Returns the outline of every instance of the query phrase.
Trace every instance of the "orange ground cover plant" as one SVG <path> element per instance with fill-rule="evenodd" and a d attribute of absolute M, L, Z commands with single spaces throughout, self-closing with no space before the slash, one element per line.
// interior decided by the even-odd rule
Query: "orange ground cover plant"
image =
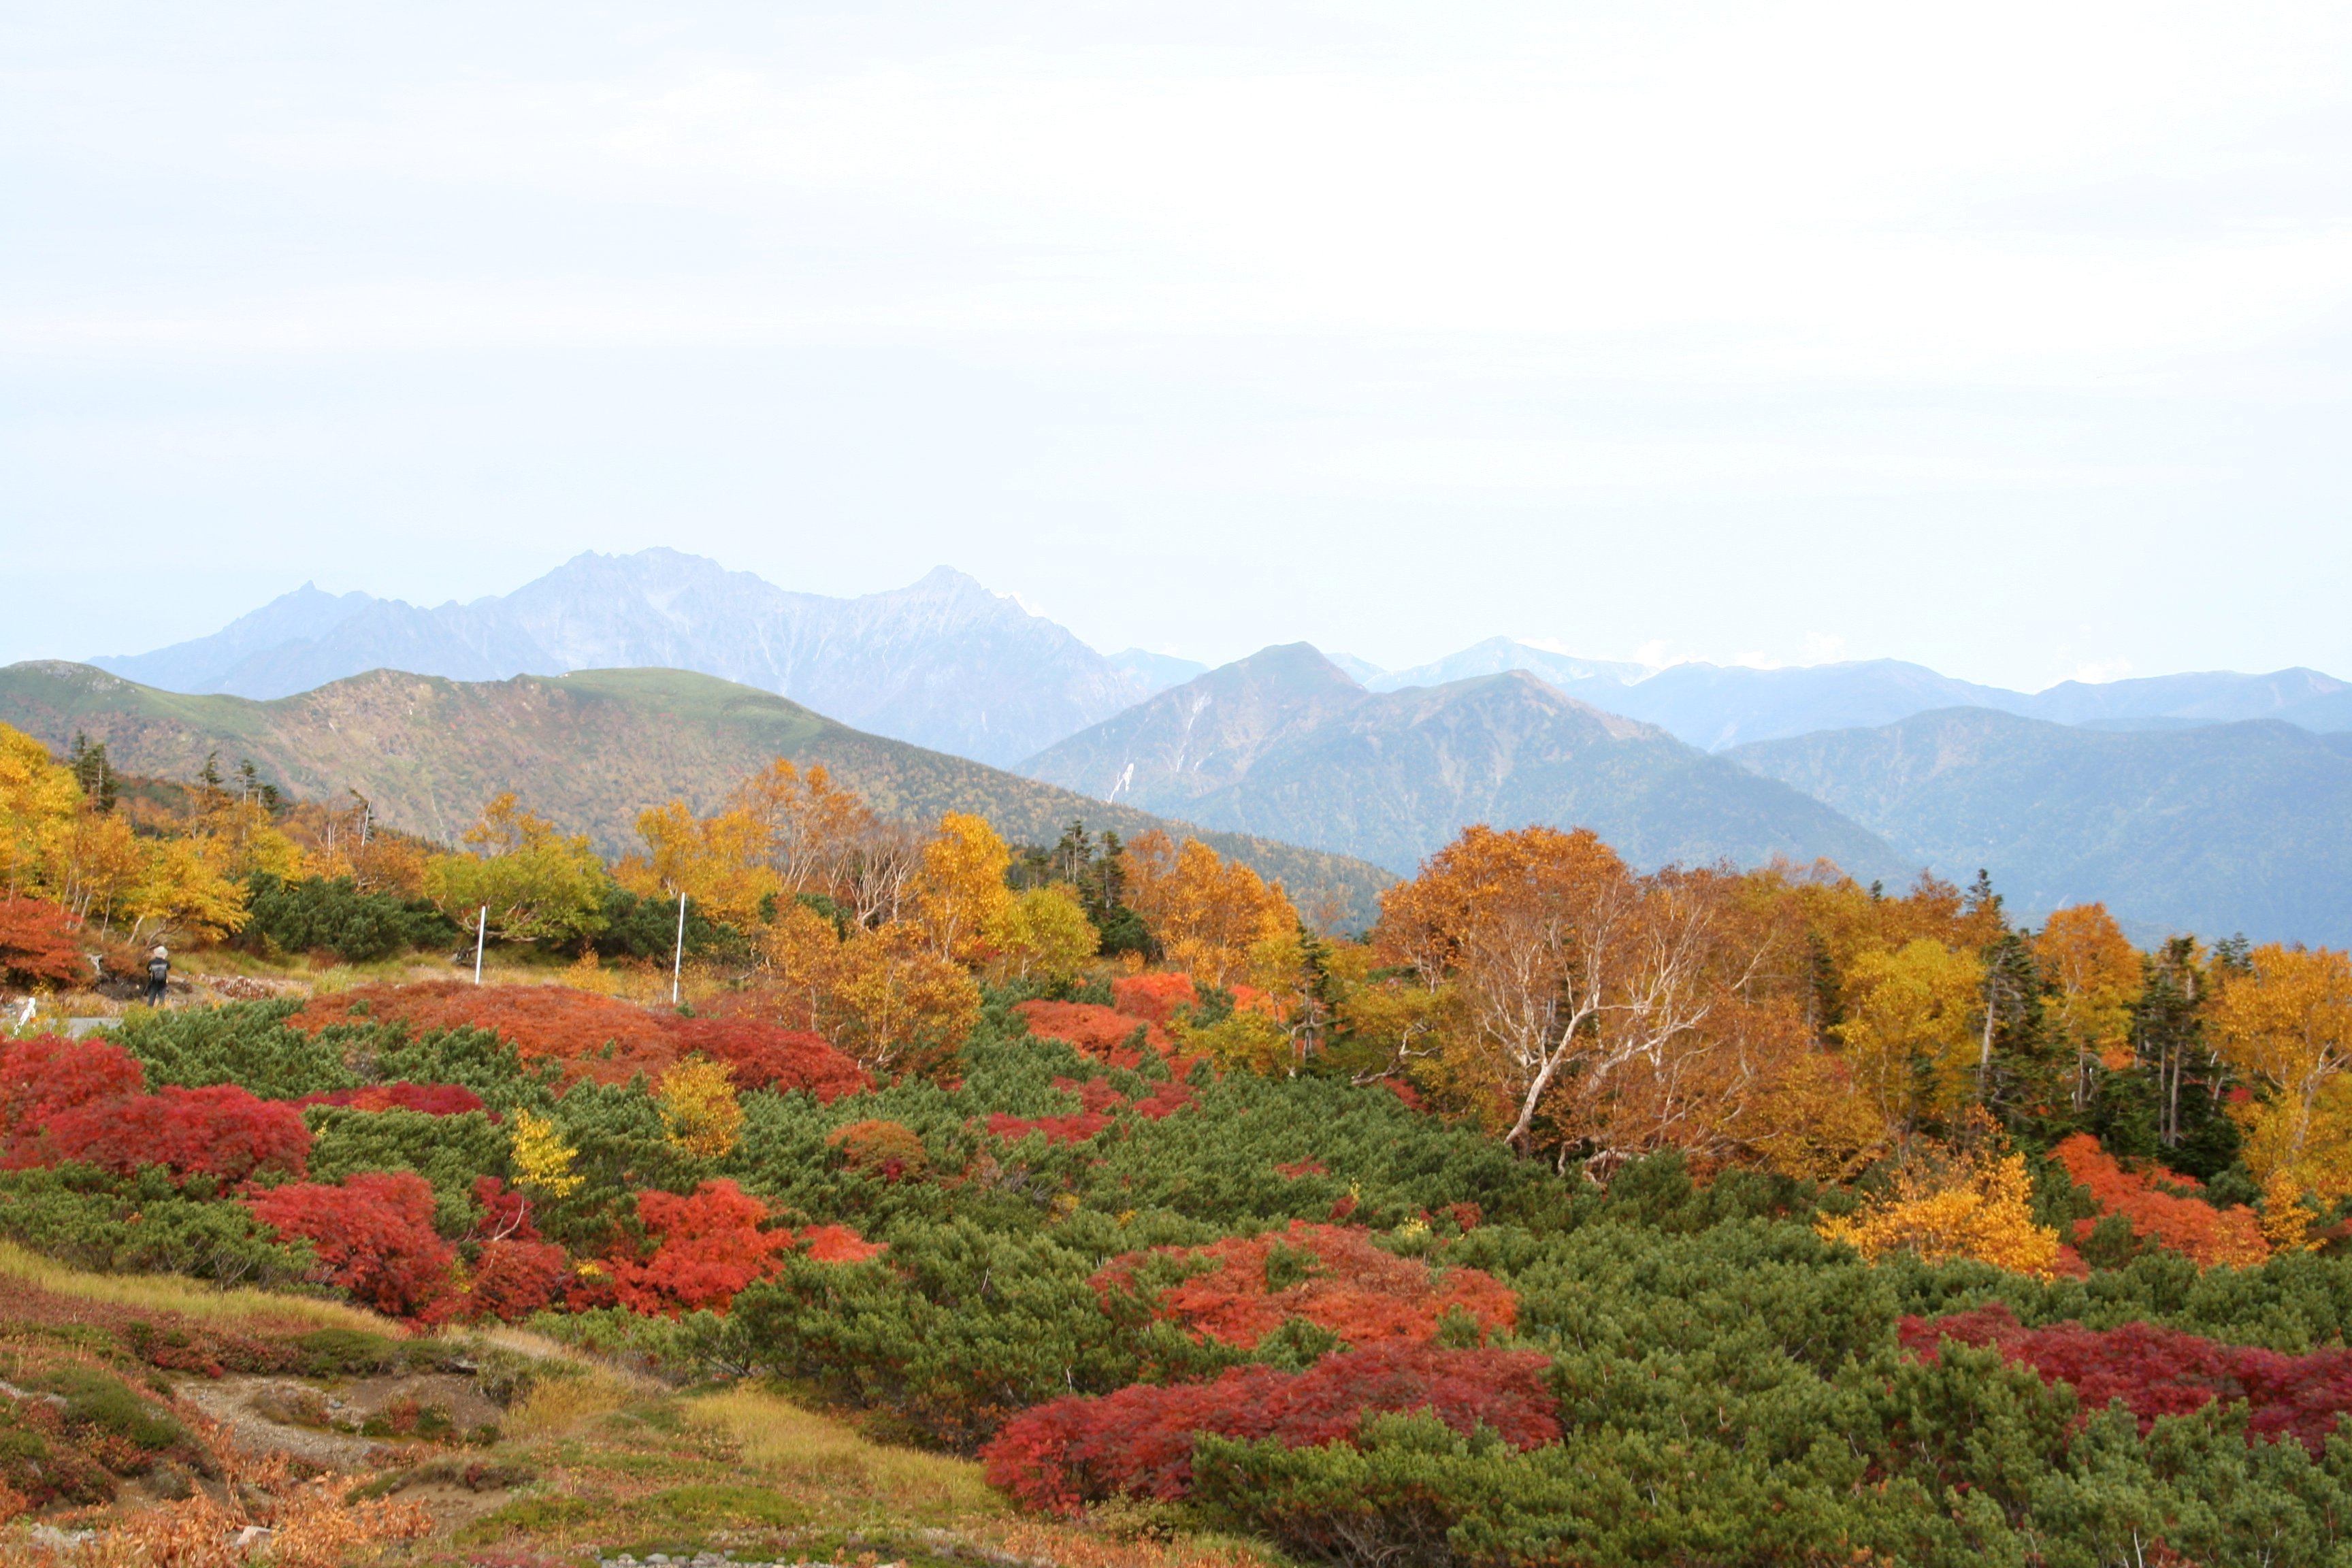
<path fill-rule="evenodd" d="M 1139 1028 L 1143 1031 L 1143 1045 L 1164 1055 L 1171 1045 L 1167 1032 L 1154 1023 L 1094 1004 L 1030 1000 L 1018 1004 L 1013 1010 L 1024 1019 L 1033 1037 L 1062 1040 L 1087 1054 L 1118 1066 L 1130 1067 L 1139 1062 L 1141 1057 L 1130 1045 Z"/>
<path fill-rule="evenodd" d="M 559 985 L 476 985 L 452 979 L 402 985 L 370 984 L 314 999 L 288 1021 L 310 1033 L 336 1023 L 399 1021 L 415 1032 L 464 1027 L 488 1028 L 513 1044 L 526 1062 L 554 1060 L 562 1064 L 567 1082 L 586 1079 L 602 1083 L 623 1083 L 640 1072 L 655 1078 L 678 1059 L 677 1043 L 653 1015 L 632 1004 Z"/>
<path fill-rule="evenodd" d="M 1292 1317 L 1303 1318 L 1332 1331 L 1349 1346 L 1429 1342 L 1448 1312 L 1463 1310 L 1488 1334 L 1510 1332 L 1516 1323 L 1517 1299 L 1507 1287 L 1482 1270 L 1467 1268 L 1444 1269 L 1381 1249 L 1360 1229 L 1294 1221 L 1286 1231 L 1222 1240 L 1198 1248 L 1162 1248 L 1160 1255 L 1209 1264 L 1210 1268 L 1142 1300 L 1152 1315 L 1178 1323 L 1201 1338 L 1248 1350 Z M 1116 1295 L 1141 1296 L 1138 1268 L 1152 1253 L 1130 1253 L 1114 1259 L 1091 1280 L 1107 1306 Z"/>
<path fill-rule="evenodd" d="M 2122 1215 L 2138 1237 L 2187 1257 L 2202 1267 L 2253 1267 L 2270 1256 L 2256 1214 L 2242 1205 L 2221 1210 L 2190 1194 L 2202 1189 L 2196 1178 L 2167 1173 L 2160 1186 L 2149 1174 L 2126 1170 L 2089 1134 L 2077 1132 L 2058 1144 L 2053 1152 L 2076 1184 L 2088 1188 L 2105 1215 Z M 2077 1221 L 2074 1239 L 2083 1239 L 2097 1222 Z"/>

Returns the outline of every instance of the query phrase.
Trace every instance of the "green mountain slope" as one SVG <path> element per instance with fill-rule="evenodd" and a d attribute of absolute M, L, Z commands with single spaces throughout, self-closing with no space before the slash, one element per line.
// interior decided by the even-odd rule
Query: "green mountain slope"
<path fill-rule="evenodd" d="M 0 719 L 61 751 L 78 731 L 104 742 L 123 772 L 186 778 L 215 750 L 226 764 L 249 756 L 266 777 L 302 795 L 323 796 L 358 788 L 393 826 L 452 842 L 495 792 L 512 787 L 541 813 L 592 837 L 609 853 L 632 845 L 637 812 L 676 796 L 709 810 L 740 781 L 780 754 L 803 765 L 821 763 L 888 816 L 926 821 L 952 809 L 982 815 L 1011 840 L 1049 843 L 1073 817 L 1130 837 L 1155 826 L 1196 836 L 1282 882 L 1302 900 L 1335 897 L 1353 921 L 1369 921 L 1387 874 L 1357 859 L 1230 832 L 1202 831 L 966 760 L 849 729 L 779 696 L 711 677 L 671 669 L 621 669 L 473 683 L 379 670 L 274 700 L 163 693 L 81 665 L 42 660 L 0 668 Z"/>
<path fill-rule="evenodd" d="M 2342 944 L 2352 937 L 2352 746 L 2276 721 L 2124 732 L 2063 726 L 1977 708 L 1925 713 L 1882 728 L 1826 732 L 1743 746 L 1725 754 L 1754 771 L 1814 795 L 1882 834 L 1901 850 L 1958 879 L 1988 868 L 2013 910 L 2029 919 L 2067 903 L 2103 900 L 2119 917 L 2169 930 Z"/>
<path fill-rule="evenodd" d="M 1471 823 L 1591 826 L 1638 866 L 1829 858 L 1861 878 L 1907 879 L 1913 868 L 1880 838 L 1824 804 L 1700 752 L 1652 726 L 1597 710 L 1521 670 L 1385 693 L 1369 693 L 1306 644 L 1270 648 L 1159 695 L 1032 758 L 1023 771 L 1074 789 L 1213 825 L 1360 856 L 1403 874 Z"/>

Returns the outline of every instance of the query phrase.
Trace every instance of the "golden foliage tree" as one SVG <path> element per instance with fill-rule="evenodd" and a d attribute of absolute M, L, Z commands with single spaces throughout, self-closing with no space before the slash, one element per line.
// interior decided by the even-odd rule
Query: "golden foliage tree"
<path fill-rule="evenodd" d="M 1150 928 L 1169 961 L 1183 968 L 1202 987 L 1226 989 L 1248 980 L 1254 959 L 1264 962 L 1263 943 L 1286 941 L 1299 925 L 1298 914 L 1278 884 L 1266 884 L 1251 867 L 1224 858 L 1195 838 L 1176 847 L 1165 833 L 1151 829 L 1127 844 L 1128 900 Z"/>
<path fill-rule="evenodd" d="M 1009 900 L 990 939 L 1003 973 L 1011 978 L 1058 983 L 1073 979 L 1099 949 L 1099 933 L 1073 892 L 1066 885 L 1053 884 L 1024 890 Z"/>
<path fill-rule="evenodd" d="M 952 1058 L 979 1019 L 981 999 L 978 985 L 964 967 L 937 953 L 920 927 L 897 921 L 870 931 L 852 925 L 845 937 L 831 921 L 797 901 L 779 909 L 777 919 L 761 932 L 764 957 L 778 989 L 779 1010 L 788 1026 L 814 1030 L 877 1076 L 921 1073 Z"/>
<path fill-rule="evenodd" d="M 1013 900 L 1004 879 L 1012 858 L 1008 847 L 983 817 L 951 811 L 943 816 L 933 837 L 923 846 L 919 867 L 910 889 L 909 913 L 935 954 L 960 964 L 975 965 L 986 956 L 995 936 L 1002 931 Z"/>
<path fill-rule="evenodd" d="M 2300 1189 L 2327 1203 L 2352 1192 L 2352 1082 L 2345 1075 L 2352 1061 L 2352 959 L 2341 951 L 2267 945 L 2253 949 L 2247 972 L 2226 981 L 2212 1008 L 2210 1038 L 2218 1057 L 2258 1090 L 2254 1101 L 2230 1109 L 2245 1131 L 2244 1157 L 2254 1176 L 2266 1184 L 2284 1172 Z"/>
<path fill-rule="evenodd" d="M 1831 1032 L 1842 1045 L 1853 1084 L 1890 1130 L 1922 1115 L 1949 1111 L 1969 1100 L 1975 1089 L 1979 1042 L 1970 1018 L 1982 991 L 1982 963 L 1972 953 L 1956 952 L 1937 940 L 1919 937 L 1893 951 L 1869 950 L 1856 954 L 1846 972 L 1845 1019 Z"/>
<path fill-rule="evenodd" d="M 2074 1107 L 2079 1110 L 2089 1105 L 2094 1062 L 2115 1071 L 2132 1065 L 2131 1016 L 2143 986 L 2141 956 L 2101 902 L 2053 910 L 2032 943 L 2037 965 L 2055 991 L 2048 1008 L 2049 1024 L 2072 1052 L 2074 1063 L 2071 1085 Z"/>
<path fill-rule="evenodd" d="M 1847 1243 L 1872 1262 L 1895 1252 L 1909 1252 L 1932 1264 L 1969 1258 L 2000 1269 L 2048 1279 L 2059 1272 L 2064 1256 L 2058 1233 L 2033 1222 L 2031 1181 L 2023 1157 L 1980 1131 L 1988 1145 L 1977 1152 L 1944 1159 L 1921 1151 L 1898 1173 L 1894 1192 L 1869 1199 L 1849 1216 L 1824 1216 L 1816 1226 L 1827 1240 Z"/>
<path fill-rule="evenodd" d="M 562 1138 L 553 1121 L 520 1107 L 512 1113 L 509 1149 L 518 1185 L 551 1197 L 562 1197 L 577 1190 L 585 1179 L 572 1170 L 578 1151 Z"/>
<path fill-rule="evenodd" d="M 690 1057 L 666 1070 L 657 1083 L 656 1099 L 667 1142 L 681 1152 L 698 1160 L 718 1161 L 733 1152 L 740 1139 L 744 1116 L 729 1068 L 700 1057 Z"/>
<path fill-rule="evenodd" d="M 1639 879 L 1591 831 L 1531 827 L 1507 834 L 1475 826 L 1429 860 L 1416 879 L 1384 892 L 1376 943 L 1384 961 L 1409 969 L 1440 1002 L 1435 1052 L 1422 1074 L 1456 1101 L 1492 1118 L 1508 1142 L 1532 1148 L 1540 1123 L 1559 1144 L 1591 1143 L 1596 1169 L 1664 1142 L 1690 1149 L 1728 1140 L 1774 1058 L 1802 1045 L 1801 1017 L 1755 985 L 1770 931 L 1739 910 L 1731 881 L 1717 874 L 1671 871 Z"/>
<path fill-rule="evenodd" d="M 635 827 L 646 852 L 624 858 L 613 869 L 614 880 L 643 899 L 686 898 L 709 919 L 747 929 L 758 921 L 763 904 L 782 892 L 781 879 L 767 860 L 767 831 L 751 814 L 734 808 L 698 819 L 681 800 L 640 812 Z"/>

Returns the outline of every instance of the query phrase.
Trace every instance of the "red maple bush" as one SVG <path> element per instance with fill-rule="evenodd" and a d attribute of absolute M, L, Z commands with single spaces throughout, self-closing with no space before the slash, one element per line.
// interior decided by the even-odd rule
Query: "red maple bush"
<path fill-rule="evenodd" d="M 552 1303 L 571 1281 L 572 1271 L 569 1257 L 561 1247 L 547 1241 L 536 1228 L 530 1198 L 526 1194 L 507 1188 L 497 1177 L 478 1176 L 472 1189 L 480 1214 L 467 1239 L 476 1247 L 475 1263 L 456 1313 L 469 1320 L 519 1321 Z"/>
<path fill-rule="evenodd" d="M 1942 1340 L 1998 1349 L 2005 1362 L 2032 1367 L 2048 1383 L 2073 1385 L 2086 1415 L 2119 1399 L 2137 1418 L 2144 1435 L 2158 1416 L 2189 1414 L 2218 1399 L 2248 1403 L 2248 1438 L 2294 1438 L 2316 1456 L 2352 1402 L 2352 1350 L 2328 1348 L 2296 1356 L 2256 1347 L 2231 1345 L 2140 1321 L 2097 1331 L 2071 1321 L 2029 1330 L 2021 1326 L 2005 1304 L 1930 1320 L 1906 1316 L 1898 1326 L 1903 1345 L 1923 1360 L 1934 1361 Z"/>
<path fill-rule="evenodd" d="M 322 1105 L 369 1111 L 405 1110 L 436 1116 L 456 1115 L 484 1109 L 485 1103 L 479 1096 L 463 1086 L 445 1084 L 418 1084 L 404 1081 L 308 1095 L 293 1102 L 299 1106 Z"/>
<path fill-rule="evenodd" d="M 2126 1170 L 2089 1134 L 2078 1132 L 2060 1142 L 2053 1152 L 2076 1184 L 2088 1188 L 2104 1214 L 2126 1217 L 2137 1236 L 2158 1247 L 2182 1254 L 2201 1266 L 2254 1267 L 2270 1256 L 2256 1215 L 2242 1204 L 2222 1210 L 2191 1194 L 2203 1189 L 2196 1178 L 2168 1173 L 2158 1181 L 2144 1173 Z M 2077 1222 L 2075 1240 L 2087 1237 L 2096 1221 Z"/>
<path fill-rule="evenodd" d="M 435 1197 L 429 1183 L 414 1173 L 357 1173 L 338 1184 L 291 1183 L 247 1200 L 247 1207 L 282 1238 L 309 1240 L 319 1261 L 317 1279 L 345 1289 L 362 1303 L 396 1317 L 429 1319 L 436 1315 L 450 1294 L 455 1250 L 434 1230 Z"/>
<path fill-rule="evenodd" d="M 987 1479 L 1032 1509 L 1074 1514 L 1084 1504 L 1119 1496 L 1175 1501 L 1190 1493 L 1194 1437 L 1204 1433 L 1247 1440 L 1273 1439 L 1293 1448 L 1351 1441 L 1368 1416 L 1425 1409 L 1465 1436 L 1484 1425 L 1519 1450 L 1559 1440 L 1557 1405 L 1546 1380 L 1550 1360 L 1540 1352 L 1443 1349 L 1418 1343 L 1391 1343 L 1331 1355 L 1304 1373 L 1289 1373 L 1261 1365 L 1239 1366 L 1203 1384 L 1134 1385 L 1100 1398 L 1066 1396 L 1020 1414 L 982 1450 Z"/>
<path fill-rule="evenodd" d="M 155 1094 L 121 1094 L 84 1101 L 51 1115 L 35 1134 L 15 1141 L 5 1162 L 15 1167 L 79 1163 L 126 1175 L 151 1165 L 164 1167 L 179 1179 L 201 1175 L 236 1183 L 263 1173 L 302 1175 L 312 1140 L 297 1107 L 286 1102 L 261 1100 L 238 1085 L 198 1087 L 166 1086 Z"/>
<path fill-rule="evenodd" d="M 92 971 L 75 936 L 76 925 L 69 911 L 57 903 L 29 897 L 0 897 L 0 977 L 16 985 L 67 984 L 92 979 Z"/>
<path fill-rule="evenodd" d="M 488 1029 L 512 1044 L 525 1062 L 554 1061 L 562 1064 L 567 1082 L 586 1079 L 607 1084 L 625 1083 L 639 1072 L 655 1079 L 676 1061 L 678 1052 L 670 1034 L 651 1013 L 632 1004 L 561 985 L 478 985 L 448 979 L 411 984 L 371 984 L 314 999 L 288 1021 L 310 1032 L 341 1022 L 401 1022 L 415 1033 L 465 1027 Z"/>
<path fill-rule="evenodd" d="M 1154 1316 L 1177 1323 L 1202 1339 L 1249 1350 L 1291 1318 L 1303 1318 L 1331 1331 L 1350 1346 L 1429 1342 L 1448 1312 L 1464 1311 L 1487 1333 L 1508 1333 L 1516 1324 L 1517 1298 L 1507 1287 L 1482 1270 L 1466 1268 L 1440 1270 L 1380 1248 L 1360 1229 L 1294 1221 L 1286 1231 L 1223 1240 L 1195 1248 L 1164 1248 L 1160 1254 L 1212 1266 L 1140 1302 Z M 1114 1259 L 1091 1280 L 1107 1305 L 1113 1297 L 1140 1295 L 1136 1270 L 1152 1253 L 1129 1253 Z"/>
<path fill-rule="evenodd" d="M 1146 973 L 1116 977 L 1111 983 L 1115 1008 L 1120 1014 L 1164 1027 L 1172 1024 L 1177 1008 L 1197 1005 L 1198 996 L 1190 975 L 1182 972 Z"/>
<path fill-rule="evenodd" d="M 1122 1067 L 1131 1067 L 1140 1062 L 1140 1055 L 1129 1045 L 1140 1028 L 1145 1045 L 1156 1052 L 1166 1053 L 1171 1044 L 1166 1031 L 1158 1025 L 1099 1005 L 1032 999 L 1019 1004 L 1013 1010 L 1024 1019 L 1033 1037 L 1060 1040 L 1087 1054 Z"/>
<path fill-rule="evenodd" d="M 986 1121 L 989 1133 L 1008 1142 L 1018 1142 L 1033 1134 L 1042 1134 L 1050 1144 L 1085 1142 L 1112 1127 L 1112 1118 L 1100 1112 L 1082 1111 L 1066 1115 L 1021 1118 L 1005 1113 L 992 1113 Z"/>
<path fill-rule="evenodd" d="M 617 1258 L 609 1265 L 614 1291 L 618 1303 L 642 1314 L 675 1317 L 696 1309 L 724 1312 L 742 1288 L 774 1274 L 796 1246 L 805 1246 L 808 1256 L 818 1262 L 860 1262 L 886 1250 L 841 1226 L 814 1226 L 797 1236 L 789 1228 L 763 1229 L 771 1216 L 762 1204 L 730 1180 L 704 1181 L 691 1195 L 646 1190 L 636 1195 L 637 1216 L 656 1245 L 645 1258 Z"/>
<path fill-rule="evenodd" d="M 779 1092 L 807 1091 L 822 1104 L 873 1088 L 873 1080 L 856 1062 L 811 1031 L 791 1030 L 765 1021 L 738 1017 L 668 1017 L 660 1020 L 680 1055 L 698 1055 L 727 1066 L 739 1089 L 772 1089 Z"/>
<path fill-rule="evenodd" d="M 12 1149 L 19 1137 L 33 1137 L 56 1115 L 88 1102 L 142 1093 L 145 1085 L 143 1068 L 129 1052 L 113 1043 L 47 1035 L 0 1043 L 0 1147 Z"/>

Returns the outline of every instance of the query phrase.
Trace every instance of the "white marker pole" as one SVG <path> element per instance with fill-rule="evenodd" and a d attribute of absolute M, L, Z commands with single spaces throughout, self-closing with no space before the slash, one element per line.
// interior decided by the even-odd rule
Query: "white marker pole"
<path fill-rule="evenodd" d="M 679 1002 L 679 978 L 682 968 L 683 934 L 686 916 L 687 897 L 681 892 L 679 896 L 677 943 L 674 952 L 673 981 L 673 1007 Z"/>
<path fill-rule="evenodd" d="M 486 931 L 487 907 L 483 905 L 478 916 L 478 931 L 477 948 L 474 970 L 474 983 L 478 986 L 481 983 L 484 942 Z"/>

